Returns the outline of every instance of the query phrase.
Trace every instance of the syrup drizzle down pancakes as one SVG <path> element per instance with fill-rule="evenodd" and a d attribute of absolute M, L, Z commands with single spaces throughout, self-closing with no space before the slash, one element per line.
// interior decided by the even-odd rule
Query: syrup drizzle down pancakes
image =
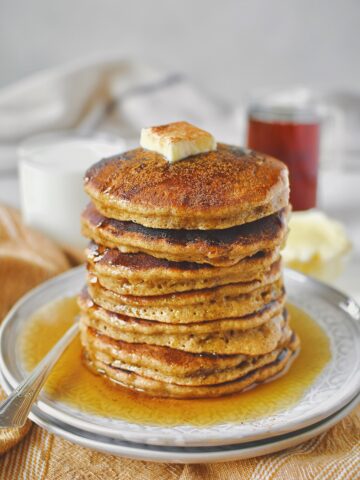
<path fill-rule="evenodd" d="M 84 361 L 91 370 L 116 383 L 154 395 L 181 398 L 212 397 L 234 393 L 267 380 L 285 370 L 290 364 L 299 346 L 298 338 L 290 327 L 285 301 L 280 251 L 286 239 L 289 194 L 287 169 L 282 163 L 269 157 L 228 145 L 219 144 L 215 150 L 197 154 L 171 164 L 158 152 L 139 148 L 99 162 L 89 169 L 85 177 L 85 189 L 92 200 L 81 217 L 83 234 L 90 240 L 86 253 L 88 270 L 87 285 L 79 296 L 81 315 L 81 337 Z"/>

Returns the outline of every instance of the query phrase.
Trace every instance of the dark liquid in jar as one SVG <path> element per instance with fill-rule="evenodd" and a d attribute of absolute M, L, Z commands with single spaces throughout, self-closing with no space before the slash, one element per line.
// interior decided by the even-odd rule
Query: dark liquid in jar
<path fill-rule="evenodd" d="M 318 159 L 319 155 L 319 123 L 304 123 L 272 121 L 267 121 L 260 119 L 252 118 L 250 115 L 248 129 L 248 147 L 250 148 L 277 158 L 285 163 L 289 167 L 290 185 L 290 201 L 294 210 L 306 210 L 316 206 L 317 194 Z"/>

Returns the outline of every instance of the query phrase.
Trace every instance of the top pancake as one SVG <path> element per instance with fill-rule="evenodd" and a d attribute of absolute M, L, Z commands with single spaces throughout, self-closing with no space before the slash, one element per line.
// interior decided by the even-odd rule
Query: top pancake
<path fill-rule="evenodd" d="M 269 215 L 287 206 L 289 193 L 288 174 L 287 168 L 282 162 L 267 156 L 225 144 L 218 144 L 217 150 L 192 156 L 171 165 L 161 154 L 138 148 L 98 162 L 87 171 L 84 182 L 86 191 L 90 196 L 98 210 L 106 217 L 124 221 L 131 221 L 149 227 L 179 229 L 222 229 L 250 222 Z"/>

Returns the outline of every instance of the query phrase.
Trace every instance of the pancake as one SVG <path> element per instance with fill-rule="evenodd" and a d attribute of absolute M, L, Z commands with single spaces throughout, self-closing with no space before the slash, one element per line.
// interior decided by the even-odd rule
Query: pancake
<path fill-rule="evenodd" d="M 130 317 L 109 311 L 97 305 L 93 301 L 85 288 L 78 297 L 78 303 L 80 308 L 88 317 L 92 318 L 94 322 L 98 321 L 118 329 L 125 333 L 135 333 L 143 335 L 172 334 L 182 335 L 183 334 L 192 334 L 194 335 L 233 330 L 234 331 L 251 329 L 259 326 L 266 322 L 273 317 L 278 315 L 283 311 L 285 302 L 285 295 L 284 295 L 264 306 L 259 310 L 249 315 L 236 318 L 228 318 L 195 323 L 175 324 Z"/>
<path fill-rule="evenodd" d="M 181 385 L 174 383 L 160 381 L 134 372 L 123 368 L 116 368 L 88 355 L 84 355 L 84 361 L 91 370 L 98 374 L 105 375 L 107 379 L 111 380 L 126 387 L 142 391 L 154 396 L 181 398 L 196 398 L 217 397 L 238 392 L 258 383 L 270 380 L 289 366 L 298 348 L 299 342 L 297 337 L 294 335 L 287 346 L 282 349 L 275 360 L 268 364 L 257 368 L 234 380 L 216 384 L 208 385 L 204 384 L 200 385 Z"/>
<path fill-rule="evenodd" d="M 262 281 L 274 263 L 279 261 L 279 250 L 277 249 L 247 257 L 233 266 L 229 267 L 214 267 L 207 264 L 200 264 L 188 262 L 172 262 L 167 260 L 159 259 L 143 253 L 123 253 L 116 249 L 109 249 L 99 246 L 92 242 L 86 250 L 89 271 L 94 273 L 102 286 L 119 294 L 140 295 L 156 295 L 208 288 L 233 283 L 255 281 Z"/>
<path fill-rule="evenodd" d="M 172 165 L 161 155 L 155 152 L 138 148 L 101 161 L 89 168 L 85 175 L 84 186 L 86 193 L 90 196 L 96 207 L 105 217 L 134 222 L 152 228 L 179 229 L 222 229 L 250 222 L 274 213 L 288 204 L 289 190 L 287 167 L 281 162 L 268 156 L 225 144 L 218 144 L 217 150 L 189 157 Z"/>
<path fill-rule="evenodd" d="M 280 340 L 282 333 L 283 327 L 286 323 L 283 313 L 281 313 L 260 326 L 252 329 L 242 330 L 227 330 L 203 334 L 195 334 L 190 333 L 176 334 L 165 333 L 152 335 L 129 332 L 125 332 L 120 328 L 84 314 L 81 315 L 81 323 L 98 330 L 102 334 L 107 335 L 117 340 L 122 340 L 129 343 L 141 343 L 164 346 L 193 353 L 227 354 L 228 355 L 236 354 L 253 355 L 262 355 L 271 351 L 276 347 Z"/>
<path fill-rule="evenodd" d="M 82 229 L 83 235 L 98 244 L 110 248 L 118 248 L 121 252 L 130 253 L 142 252 L 158 258 L 179 262 L 185 261 L 187 262 L 206 263 L 216 266 L 228 266 L 233 265 L 246 257 L 250 257 L 260 252 L 268 251 L 282 246 L 285 240 L 287 232 L 287 219 L 289 212 L 289 207 L 284 208 L 269 216 L 247 224 L 222 230 L 210 230 L 206 231 L 192 230 L 182 230 L 151 228 L 144 227 L 133 222 L 120 221 L 105 217 L 97 211 L 93 204 L 89 204 L 82 215 Z"/>
<path fill-rule="evenodd" d="M 268 284 L 262 285 L 258 288 L 254 288 L 253 282 L 238 284 L 232 284 L 214 288 L 181 293 L 146 297 L 140 296 L 120 295 L 102 287 L 94 275 L 88 282 L 88 290 L 91 297 L 96 304 L 110 311 L 134 317 L 171 323 L 190 323 L 232 317 L 240 317 L 255 312 L 268 303 L 281 297 L 283 293 L 283 284 L 281 279 L 275 280 L 281 276 L 281 272 L 277 272 L 267 278 Z"/>
<path fill-rule="evenodd" d="M 111 356 L 112 361 L 119 361 L 128 364 L 161 372 L 167 375 L 174 375 L 175 377 L 198 376 L 209 372 L 220 371 L 235 368 L 241 363 L 255 357 L 238 354 L 229 355 L 211 354 L 202 353 L 202 354 L 188 352 L 163 346 L 125 342 L 120 340 L 116 340 L 108 336 L 103 334 L 97 330 L 80 323 L 81 340 L 86 350 L 89 342 L 93 343 L 92 349 L 100 350 Z M 284 331 L 280 341 L 276 348 L 280 348 L 283 344 L 289 340 L 289 331 L 287 327 Z"/>
<path fill-rule="evenodd" d="M 119 340 L 115 340 L 106 335 L 101 334 L 99 331 L 80 323 L 81 340 L 86 350 L 89 341 L 93 341 L 95 349 L 102 349 L 107 353 L 112 356 L 113 360 L 117 360 L 140 367 L 144 367 L 163 372 L 165 374 L 172 374 L 176 376 L 197 375 L 202 372 L 218 370 L 222 370 L 235 367 L 248 358 L 246 355 L 225 355 L 203 354 L 196 354 L 162 346 L 144 344 L 130 343 Z"/>
<path fill-rule="evenodd" d="M 135 354 L 137 358 L 142 357 L 142 361 L 136 363 L 123 361 L 123 355 L 118 355 L 119 345 L 108 337 L 100 335 L 94 330 L 83 328 L 81 334 L 81 341 L 89 358 L 93 358 L 113 367 L 123 369 L 164 382 L 182 385 L 210 385 L 216 383 L 224 383 L 242 377 L 251 371 L 273 362 L 278 356 L 283 348 L 289 344 L 292 333 L 290 329 L 287 329 L 278 345 L 271 353 L 255 357 L 243 356 L 236 365 L 230 367 L 220 368 L 201 368 L 195 371 L 191 367 L 190 371 L 184 370 L 179 374 L 174 373 L 174 371 L 166 371 L 167 361 L 159 362 L 158 368 L 151 368 L 147 362 L 147 359 L 141 344 L 136 344 L 140 353 Z"/>

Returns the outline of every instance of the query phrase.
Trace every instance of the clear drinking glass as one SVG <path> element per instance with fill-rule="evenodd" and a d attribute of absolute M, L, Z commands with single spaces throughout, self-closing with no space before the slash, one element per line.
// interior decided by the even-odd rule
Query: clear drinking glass
<path fill-rule="evenodd" d="M 45 134 L 30 138 L 21 144 L 18 151 L 19 162 L 20 192 L 22 214 L 25 223 L 41 231 L 59 243 L 71 247 L 82 248 L 85 242 L 80 233 L 80 215 L 88 200 L 83 190 L 83 177 L 86 170 L 94 163 L 105 157 L 111 156 L 124 150 L 127 146 L 123 140 L 104 137 L 82 138 L 66 133 L 57 133 L 55 134 Z"/>

